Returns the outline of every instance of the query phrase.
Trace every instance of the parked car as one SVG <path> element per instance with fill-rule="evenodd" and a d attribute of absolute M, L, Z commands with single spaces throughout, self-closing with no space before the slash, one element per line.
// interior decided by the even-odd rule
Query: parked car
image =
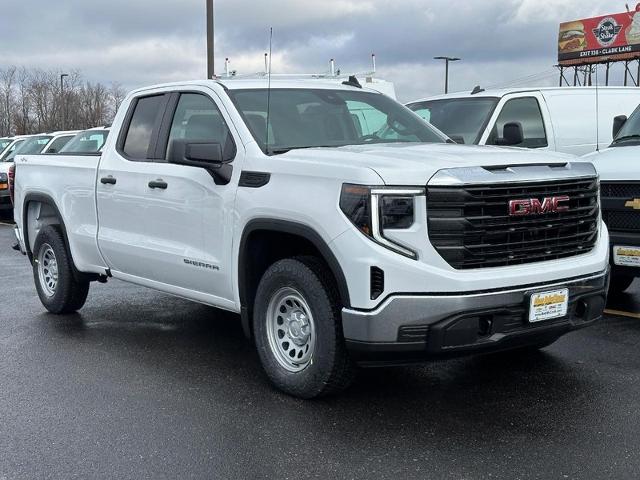
<path fill-rule="evenodd" d="M 640 101 L 640 89 L 635 87 L 602 87 L 598 89 L 598 114 L 596 114 L 596 89 L 592 87 L 563 87 L 557 88 L 486 90 L 476 89 L 472 92 L 448 94 L 411 102 L 407 106 L 459 143 L 483 145 L 513 146 L 544 149 L 578 155 L 583 155 L 596 150 L 596 142 L 603 149 L 612 142 L 610 121 L 613 116 L 621 114 L 629 115 Z"/>
<path fill-rule="evenodd" d="M 12 137 L 3 137 L 1 138 L 0 139 L 0 155 L 2 155 L 2 154 L 7 147 L 13 142 L 14 138 Z"/>
<path fill-rule="evenodd" d="M 602 215 L 610 233 L 612 270 L 610 292 L 617 293 L 625 291 L 640 274 L 640 165 L 638 161 L 640 154 L 640 107 L 638 107 L 628 119 L 624 115 L 614 118 L 613 135 L 614 139 L 609 147 L 583 157 L 594 163 L 601 178 Z"/>
<path fill-rule="evenodd" d="M 5 152 L 0 157 L 0 210 L 10 210 L 12 206 L 9 193 L 9 169 L 13 162 L 16 155 L 20 153 L 25 154 L 40 154 L 57 139 L 64 138 L 64 132 L 57 132 L 50 134 L 28 135 L 16 137 L 12 143 L 6 147 Z M 51 148 L 55 148 L 55 143 Z"/>
<path fill-rule="evenodd" d="M 54 154 L 59 153 L 62 148 L 72 139 L 80 132 L 78 131 L 60 131 L 56 132 L 52 132 L 49 142 L 45 144 L 40 153 L 45 154 Z"/>
<path fill-rule="evenodd" d="M 23 142 L 27 140 L 32 135 L 23 135 L 14 137 L 13 138 L 12 142 L 6 147 L 0 155 L 0 169 L 3 161 L 4 163 L 8 156 L 12 156 L 13 152 L 19 147 L 21 146 Z"/>
<path fill-rule="evenodd" d="M 591 324 L 603 316 L 608 278 L 608 233 L 600 220 L 597 176 L 593 165 L 558 153 L 457 145 L 389 97 L 361 87 L 356 80 L 346 84 L 275 80 L 269 92 L 266 80 L 206 80 L 151 87 L 130 93 L 122 104 L 101 155 L 16 156 L 15 171 L 15 231 L 21 250 L 31 259 L 37 292 L 45 308 L 56 314 L 79 310 L 86 301 L 90 282 L 117 278 L 241 314 L 243 330 L 254 340 L 264 369 L 275 386 L 290 394 L 307 398 L 339 391 L 353 380 L 356 365 L 386 364 L 465 354 L 545 347 L 565 333 Z M 368 130 L 350 113 L 353 108 L 387 120 L 382 130 Z"/>
<path fill-rule="evenodd" d="M 13 162 L 16 155 L 21 154 L 27 155 L 32 154 L 40 154 L 45 147 L 54 136 L 50 134 L 39 134 L 37 135 L 32 135 L 27 138 L 10 153 L 4 158 L 3 162 Z"/>
<path fill-rule="evenodd" d="M 61 149 L 60 153 L 68 154 L 83 153 L 100 153 L 105 143 L 109 133 L 109 127 L 96 127 L 79 133 L 72 139 L 68 143 L 65 147 Z"/>

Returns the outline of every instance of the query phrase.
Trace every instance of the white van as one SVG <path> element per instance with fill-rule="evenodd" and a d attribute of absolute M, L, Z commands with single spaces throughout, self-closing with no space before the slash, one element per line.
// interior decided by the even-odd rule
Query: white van
<path fill-rule="evenodd" d="M 532 89 L 525 88 L 484 91 L 478 88 L 471 92 L 442 95 L 411 102 L 406 105 L 458 143 L 486 145 L 497 145 L 547 149 L 577 155 L 583 155 L 596 150 L 596 141 L 602 149 L 612 142 L 611 119 L 617 115 L 630 115 L 640 102 L 640 87 L 598 87 L 598 114 L 596 114 L 596 87 L 558 87 Z M 596 127 L 596 116 L 599 118 L 599 128 Z"/>

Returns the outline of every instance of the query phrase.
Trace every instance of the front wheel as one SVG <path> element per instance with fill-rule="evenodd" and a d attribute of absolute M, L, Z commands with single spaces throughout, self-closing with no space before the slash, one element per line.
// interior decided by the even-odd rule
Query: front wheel
<path fill-rule="evenodd" d="M 40 231 L 35 240 L 34 248 L 33 273 L 37 292 L 41 302 L 49 312 L 57 314 L 72 313 L 81 308 L 85 303 L 89 289 L 89 282 L 78 281 L 74 278 L 70 256 L 67 253 L 65 242 L 59 227 L 55 226 L 47 226 Z"/>
<path fill-rule="evenodd" d="M 268 268 L 259 283 L 254 307 L 253 324 L 256 346 L 264 369 L 273 384 L 288 394 L 302 398 L 311 398 L 338 392 L 349 386 L 355 375 L 355 367 L 347 352 L 342 332 L 340 308 L 335 283 L 324 265 L 314 257 L 298 257 L 278 261 Z"/>

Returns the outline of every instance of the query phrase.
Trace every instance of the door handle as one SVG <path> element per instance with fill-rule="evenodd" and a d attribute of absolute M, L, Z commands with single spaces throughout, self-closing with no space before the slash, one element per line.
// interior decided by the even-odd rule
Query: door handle
<path fill-rule="evenodd" d="M 100 181 L 102 182 L 100 183 L 107 185 L 105 184 L 115 185 L 117 180 L 112 176 L 108 176 L 106 177 L 102 177 Z"/>
<path fill-rule="evenodd" d="M 167 182 L 166 182 L 159 179 L 154 181 L 150 181 L 148 184 L 149 188 L 154 189 L 158 188 L 159 189 L 167 189 L 168 185 Z"/>

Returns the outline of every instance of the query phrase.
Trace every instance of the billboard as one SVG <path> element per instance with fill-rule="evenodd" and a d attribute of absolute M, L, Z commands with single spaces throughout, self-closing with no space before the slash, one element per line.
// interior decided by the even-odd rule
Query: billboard
<path fill-rule="evenodd" d="M 558 58 L 559 64 L 564 66 L 633 59 L 640 58 L 640 3 L 635 10 L 622 13 L 602 16 L 569 22 L 560 24 L 558 43 Z"/>

